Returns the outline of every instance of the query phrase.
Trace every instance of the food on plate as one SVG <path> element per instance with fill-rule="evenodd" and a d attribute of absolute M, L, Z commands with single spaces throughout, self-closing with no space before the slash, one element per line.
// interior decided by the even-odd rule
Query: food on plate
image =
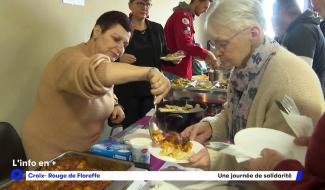
<path fill-rule="evenodd" d="M 193 105 L 189 104 L 185 104 L 184 106 L 171 105 L 167 104 L 162 107 L 160 107 L 157 109 L 161 112 L 170 112 L 187 113 L 192 112 L 201 111 L 203 110 L 199 104 L 196 104 L 194 108 Z"/>
<path fill-rule="evenodd" d="M 161 57 L 162 60 L 169 61 L 180 61 L 183 57 L 184 59 L 185 55 L 183 51 L 176 51 L 178 52 L 168 54 L 164 57 Z"/>
<path fill-rule="evenodd" d="M 151 133 L 151 137 L 154 143 L 155 143 L 159 145 L 162 140 L 164 140 L 164 136 L 162 131 L 160 130 L 156 130 Z"/>
<path fill-rule="evenodd" d="M 188 160 L 188 158 L 194 153 L 191 151 L 193 146 L 192 142 L 190 142 L 188 138 L 181 137 L 179 133 L 173 131 L 165 133 L 165 134 L 161 131 L 157 131 L 154 135 L 153 133 L 153 138 L 155 138 L 159 139 L 158 144 L 159 145 L 161 149 L 160 154 L 162 156 L 168 156 L 173 158 L 177 160 Z"/>
<path fill-rule="evenodd" d="M 184 78 L 181 78 L 177 79 L 171 81 L 171 86 L 175 88 L 175 87 L 178 88 L 183 88 L 187 85 L 192 82 L 191 79 Z"/>
<path fill-rule="evenodd" d="M 219 88 L 226 89 L 227 89 L 228 85 L 228 80 L 220 80 L 220 82 L 219 80 L 215 86 Z"/>
<path fill-rule="evenodd" d="M 203 89 L 208 90 L 212 88 L 213 86 L 212 82 L 208 81 L 198 81 L 194 87 L 196 89 Z"/>
<path fill-rule="evenodd" d="M 188 138 L 185 138 L 181 137 L 179 133 L 175 132 L 169 132 L 165 134 L 165 138 L 160 143 L 161 150 L 160 155 L 163 156 L 169 156 L 177 160 L 188 160 L 189 157 L 193 154 L 192 149 L 193 144 L 190 142 Z"/>
<path fill-rule="evenodd" d="M 196 76 L 192 76 L 193 81 L 194 80 L 203 81 L 208 81 L 209 79 L 210 78 L 206 75 L 194 75 Z"/>
<path fill-rule="evenodd" d="M 50 189 L 73 190 L 86 190 L 84 189 L 91 190 L 103 190 L 110 185 L 113 181 L 31 181 L 21 180 L 12 183 L 6 190 L 16 190 L 20 189 L 37 190 Z M 56 165 L 45 166 L 40 168 L 40 171 L 98 171 L 98 170 L 90 166 L 84 158 L 76 156 L 72 156 L 68 157 L 64 157 L 56 161 Z"/>
<path fill-rule="evenodd" d="M 178 51 L 174 53 L 170 53 L 165 56 L 167 59 L 184 58 L 183 57 L 185 56 L 183 51 Z"/>

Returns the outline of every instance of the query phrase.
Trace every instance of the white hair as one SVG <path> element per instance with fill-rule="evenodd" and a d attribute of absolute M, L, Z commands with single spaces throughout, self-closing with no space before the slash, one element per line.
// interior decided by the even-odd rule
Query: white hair
<path fill-rule="evenodd" d="M 220 0 L 219 4 L 217 4 L 215 8 L 209 16 L 207 24 L 209 30 L 214 30 L 213 26 L 217 23 L 219 25 L 227 27 L 230 29 L 238 31 L 252 25 L 259 25 L 262 30 L 265 30 L 265 20 L 263 11 L 262 6 L 260 0 Z"/>

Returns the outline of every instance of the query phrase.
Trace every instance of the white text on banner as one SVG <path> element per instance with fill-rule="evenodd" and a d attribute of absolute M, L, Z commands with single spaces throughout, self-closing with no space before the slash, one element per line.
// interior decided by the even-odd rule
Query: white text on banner
<path fill-rule="evenodd" d="M 130 181 L 137 180 L 184 180 L 189 181 L 193 180 L 197 181 L 198 180 L 229 181 L 291 181 L 300 180 L 303 174 L 299 171 L 158 171 L 160 172 L 154 171 L 26 171 L 26 180 L 54 180 L 71 181 L 86 180 L 90 181 L 109 180 L 121 181 L 130 180 Z"/>

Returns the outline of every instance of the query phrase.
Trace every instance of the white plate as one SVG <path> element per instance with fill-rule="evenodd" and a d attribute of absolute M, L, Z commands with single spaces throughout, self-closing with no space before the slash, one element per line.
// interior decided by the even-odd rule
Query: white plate
<path fill-rule="evenodd" d="M 186 160 L 177 160 L 169 156 L 162 156 L 160 155 L 160 151 L 163 150 L 159 147 L 150 147 L 149 150 L 152 155 L 159 159 L 170 162 L 177 163 L 187 163 L 190 161 Z M 194 154 L 198 152 L 202 149 L 204 148 L 204 146 L 198 142 L 194 141 L 191 141 L 193 145 L 191 150 Z"/>
<path fill-rule="evenodd" d="M 180 60 L 186 56 L 184 55 L 180 56 L 172 57 L 161 57 L 159 58 L 165 61 L 175 61 Z"/>
<path fill-rule="evenodd" d="M 276 130 L 267 128 L 247 128 L 240 131 L 236 134 L 234 139 L 235 145 L 239 147 L 246 154 L 252 157 L 259 157 L 261 152 L 265 148 L 274 149 L 278 151 L 284 155 L 288 158 L 297 159 L 304 165 L 305 156 L 307 147 L 295 145 L 293 141 L 295 137 L 281 131 Z"/>

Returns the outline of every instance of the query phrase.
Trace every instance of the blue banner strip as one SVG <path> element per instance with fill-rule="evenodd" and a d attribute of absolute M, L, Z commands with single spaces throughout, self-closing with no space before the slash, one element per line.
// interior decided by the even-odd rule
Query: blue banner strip
<path fill-rule="evenodd" d="M 301 181 L 302 179 L 303 174 L 302 171 L 297 171 L 296 181 Z"/>

